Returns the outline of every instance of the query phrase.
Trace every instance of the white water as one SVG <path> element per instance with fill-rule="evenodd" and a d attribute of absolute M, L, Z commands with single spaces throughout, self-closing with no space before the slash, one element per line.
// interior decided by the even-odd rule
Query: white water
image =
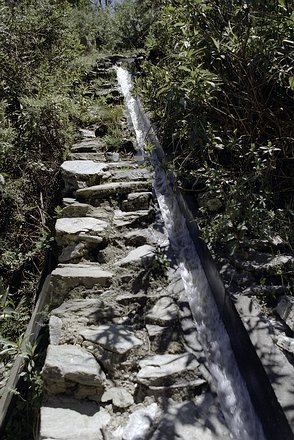
<path fill-rule="evenodd" d="M 172 247 L 178 260 L 185 289 L 198 333 L 199 340 L 203 347 L 214 385 L 218 395 L 222 410 L 228 426 L 235 440 L 265 440 L 262 428 L 253 408 L 246 386 L 240 373 L 231 346 L 229 338 L 221 318 L 199 258 L 188 230 L 185 219 L 182 214 L 171 186 L 154 153 L 152 160 L 155 170 L 155 191 Z M 130 113 L 136 134 L 139 149 L 143 151 L 146 130 L 140 120 L 140 110 L 136 100 L 131 96 L 132 86 L 131 76 L 125 69 L 117 68 L 118 81 L 124 95 L 128 109 Z"/>

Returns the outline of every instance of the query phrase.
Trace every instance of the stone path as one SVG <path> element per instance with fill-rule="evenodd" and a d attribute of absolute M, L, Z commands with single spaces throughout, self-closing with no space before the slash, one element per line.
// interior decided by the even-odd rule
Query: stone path
<path fill-rule="evenodd" d="M 172 256 L 162 221 L 152 194 L 152 176 L 148 168 L 138 164 L 129 156 L 119 158 L 117 153 L 110 153 L 105 149 L 103 137 L 96 137 L 94 126 L 87 130 L 80 130 L 81 140 L 71 148 L 70 159 L 61 166 L 65 187 L 62 217 L 56 221 L 56 241 L 60 249 L 59 264 L 51 275 L 50 290 L 52 309 L 50 313 L 50 341 L 43 371 L 45 395 L 41 411 L 39 440 L 168 440 L 206 440 L 231 438 L 221 415 L 216 398 L 210 390 L 207 371 L 203 363 L 203 357 L 177 268 Z M 106 80 L 103 94 L 108 86 L 112 93 L 106 95 L 121 103 L 121 96 L 110 81 L 110 71 L 99 64 L 95 73 Z M 162 275 L 165 259 L 164 254 L 169 258 L 170 266 L 165 276 Z"/>

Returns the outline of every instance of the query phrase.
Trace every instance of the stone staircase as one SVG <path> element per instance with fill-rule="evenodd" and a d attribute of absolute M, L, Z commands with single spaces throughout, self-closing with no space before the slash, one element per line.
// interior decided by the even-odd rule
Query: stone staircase
<path fill-rule="evenodd" d="M 58 267 L 52 272 L 50 284 L 51 310 L 49 316 L 50 341 L 43 370 L 45 396 L 42 404 L 40 420 L 40 440 L 194 440 L 231 439 L 220 411 L 216 397 L 210 389 L 208 372 L 203 361 L 203 356 L 177 267 L 170 249 L 162 220 L 152 193 L 152 174 L 146 165 L 138 165 L 130 155 L 120 158 L 118 154 L 106 150 L 103 138 L 93 126 L 88 130 L 80 130 L 81 140 L 72 146 L 68 161 L 64 162 L 61 168 L 65 186 L 62 215 L 56 222 L 56 241 L 60 251 Z M 95 73 L 106 81 L 103 93 L 109 88 L 116 102 L 121 102 L 121 96 L 111 82 L 108 63 L 107 68 L 98 65 Z M 162 274 L 168 260 L 170 267 Z"/>

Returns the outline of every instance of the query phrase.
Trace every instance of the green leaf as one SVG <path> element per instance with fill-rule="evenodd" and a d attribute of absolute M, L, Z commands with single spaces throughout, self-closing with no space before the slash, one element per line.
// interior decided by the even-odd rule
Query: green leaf
<path fill-rule="evenodd" d="M 289 79 L 289 83 L 291 90 L 293 90 L 294 92 L 294 76 L 290 76 Z"/>

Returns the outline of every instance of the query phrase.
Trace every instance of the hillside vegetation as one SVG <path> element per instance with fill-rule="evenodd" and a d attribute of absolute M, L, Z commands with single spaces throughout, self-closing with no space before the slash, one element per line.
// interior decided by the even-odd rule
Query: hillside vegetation
<path fill-rule="evenodd" d="M 99 88 L 99 82 L 90 84 L 91 66 L 106 54 L 128 52 L 144 54 L 144 60 L 136 73 L 136 88 L 150 114 L 167 157 L 165 167 L 174 173 L 176 185 L 187 195 L 192 195 L 193 202 L 197 207 L 197 218 L 207 243 L 216 249 L 221 243 L 234 254 L 236 249 L 256 238 L 270 241 L 277 237 L 293 250 L 294 182 L 294 126 L 293 122 L 294 68 L 294 6 L 291 0 L 134 0 L 125 0 L 115 6 L 108 1 L 105 7 L 89 0 L 0 0 L 0 319 L 0 372 L 3 379 L 20 347 L 22 338 L 37 297 L 37 287 L 48 249 L 54 251 L 53 226 L 62 202 L 59 166 L 67 156 L 68 150 L 78 137 L 78 128 L 90 126 L 102 117 L 101 103 L 92 89 Z M 37 376 L 32 394 L 37 397 L 42 387 Z M 11 438 L 26 438 L 20 425 L 18 436 L 12 431 Z M 116 138 L 114 129 L 108 140 L 115 147 Z M 27 423 L 32 425 L 28 411 Z"/>
<path fill-rule="evenodd" d="M 178 185 L 185 191 L 197 196 L 199 209 L 198 213 L 205 238 L 210 243 L 227 243 L 232 250 L 242 242 L 252 238 L 271 239 L 278 234 L 285 241 L 293 245 L 293 182 L 294 178 L 293 157 L 294 124 L 293 117 L 294 69 L 293 65 L 294 47 L 294 4 L 285 0 L 254 1 L 224 0 L 161 0 L 149 2 L 155 9 L 157 19 L 152 28 L 147 41 L 149 56 L 143 67 L 143 73 L 138 81 L 138 88 L 158 128 L 161 142 L 169 157 L 169 167 L 177 177 Z"/>

